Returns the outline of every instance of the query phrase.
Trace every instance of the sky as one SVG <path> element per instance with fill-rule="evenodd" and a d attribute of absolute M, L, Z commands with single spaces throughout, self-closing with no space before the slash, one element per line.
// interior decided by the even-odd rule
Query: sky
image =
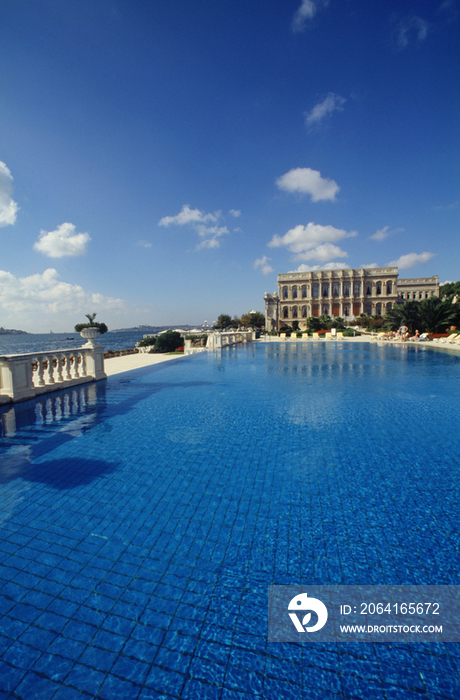
<path fill-rule="evenodd" d="M 237 315 L 264 308 L 263 293 L 277 291 L 277 274 L 302 270 L 397 266 L 401 277 L 439 276 L 440 282 L 460 280 L 459 192 L 460 56 L 459 0 L 234 0 L 97 0 L 0 0 L 0 326 L 35 332 L 68 332 L 90 312 L 112 329 L 143 325 L 211 324 L 222 313 Z"/>

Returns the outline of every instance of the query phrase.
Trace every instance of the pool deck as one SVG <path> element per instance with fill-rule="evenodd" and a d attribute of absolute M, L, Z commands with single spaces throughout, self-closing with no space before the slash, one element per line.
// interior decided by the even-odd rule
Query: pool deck
<path fill-rule="evenodd" d="M 105 373 L 109 376 L 171 360 L 176 360 L 185 355 L 150 354 L 146 353 L 121 356 L 105 359 L 104 363 Z M 403 344 L 399 341 L 382 341 L 372 340 L 367 335 L 358 337 L 342 339 L 340 342 L 353 343 L 370 343 L 382 345 L 416 345 L 452 352 L 456 354 L 460 353 L 460 343 L 445 343 L 445 344 L 434 342 L 412 342 L 408 341 Z M 326 340 L 310 340 L 296 339 L 278 339 L 269 342 L 295 343 L 334 343 L 338 341 Z M 264 340 L 258 340 L 257 342 L 268 342 Z"/>

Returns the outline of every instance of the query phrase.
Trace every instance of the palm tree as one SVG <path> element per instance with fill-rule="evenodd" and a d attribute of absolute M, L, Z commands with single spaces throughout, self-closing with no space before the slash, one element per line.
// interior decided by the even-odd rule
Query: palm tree
<path fill-rule="evenodd" d="M 431 333 L 441 332 L 458 319 L 460 308 L 460 304 L 452 304 L 449 300 L 444 301 L 438 297 L 434 296 L 426 300 L 420 301 L 420 314 L 425 330 Z"/>
<path fill-rule="evenodd" d="M 413 301 L 406 301 L 405 303 L 396 305 L 386 313 L 385 319 L 385 325 L 387 326 L 392 330 L 398 330 L 402 325 L 406 325 L 413 333 L 416 329 L 425 330 L 420 311 L 420 303 Z"/>

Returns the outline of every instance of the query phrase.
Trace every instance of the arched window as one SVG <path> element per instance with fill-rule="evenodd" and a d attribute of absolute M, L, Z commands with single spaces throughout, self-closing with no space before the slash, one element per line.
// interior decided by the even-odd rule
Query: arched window
<path fill-rule="evenodd" d="M 293 286 L 292 289 L 292 298 L 295 299 L 297 298 L 297 286 Z"/>
<path fill-rule="evenodd" d="M 284 288 L 283 286 L 283 299 L 287 299 L 288 297 L 288 289 L 286 285 Z"/>
<path fill-rule="evenodd" d="M 302 291 L 302 298 L 306 298 L 307 296 L 307 289 L 306 285 L 303 285 L 301 289 Z"/>
<path fill-rule="evenodd" d="M 387 281 L 386 287 L 387 295 L 392 294 L 392 283 L 391 281 Z"/>
<path fill-rule="evenodd" d="M 307 308 L 304 304 L 304 306 L 302 306 L 301 315 L 302 313 L 302 318 L 306 318 L 307 316 Z"/>
<path fill-rule="evenodd" d="M 377 315 L 381 315 L 381 313 L 382 307 L 380 303 L 377 303 L 376 306 L 376 313 Z"/>
<path fill-rule="evenodd" d="M 349 316 L 349 307 L 348 305 L 344 305 L 343 309 L 344 311 L 344 316 L 347 317 Z"/>
<path fill-rule="evenodd" d="M 372 287 L 370 283 L 369 282 L 366 286 L 366 295 L 372 295 Z"/>
<path fill-rule="evenodd" d="M 283 307 L 283 318 L 286 319 L 288 318 L 288 307 Z"/>
<path fill-rule="evenodd" d="M 387 311 L 391 310 L 392 308 L 392 303 L 390 302 L 389 301 L 386 305 Z"/>
<path fill-rule="evenodd" d="M 293 308 L 293 318 L 296 319 L 298 318 L 298 308 L 299 307 L 295 306 Z"/>
<path fill-rule="evenodd" d="M 376 295 L 381 295 L 382 291 L 382 285 L 380 281 L 379 280 L 376 284 Z"/>
<path fill-rule="evenodd" d="M 329 283 L 323 283 L 322 286 L 322 296 L 324 297 L 328 297 L 329 295 Z"/>

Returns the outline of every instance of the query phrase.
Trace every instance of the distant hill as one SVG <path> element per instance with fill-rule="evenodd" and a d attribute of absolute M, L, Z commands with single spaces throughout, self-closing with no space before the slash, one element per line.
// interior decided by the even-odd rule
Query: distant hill
<path fill-rule="evenodd" d="M 0 335 L 7 334 L 28 334 L 26 331 L 13 329 L 6 329 L 2 327 L 0 327 Z"/>
<path fill-rule="evenodd" d="M 111 330 L 110 332 L 114 333 L 123 332 L 141 332 L 147 334 L 149 333 L 154 334 L 170 329 L 175 330 L 173 329 L 179 328 L 185 331 L 189 331 L 200 326 L 184 325 L 176 325 L 158 326 L 142 325 L 134 327 Z"/>

